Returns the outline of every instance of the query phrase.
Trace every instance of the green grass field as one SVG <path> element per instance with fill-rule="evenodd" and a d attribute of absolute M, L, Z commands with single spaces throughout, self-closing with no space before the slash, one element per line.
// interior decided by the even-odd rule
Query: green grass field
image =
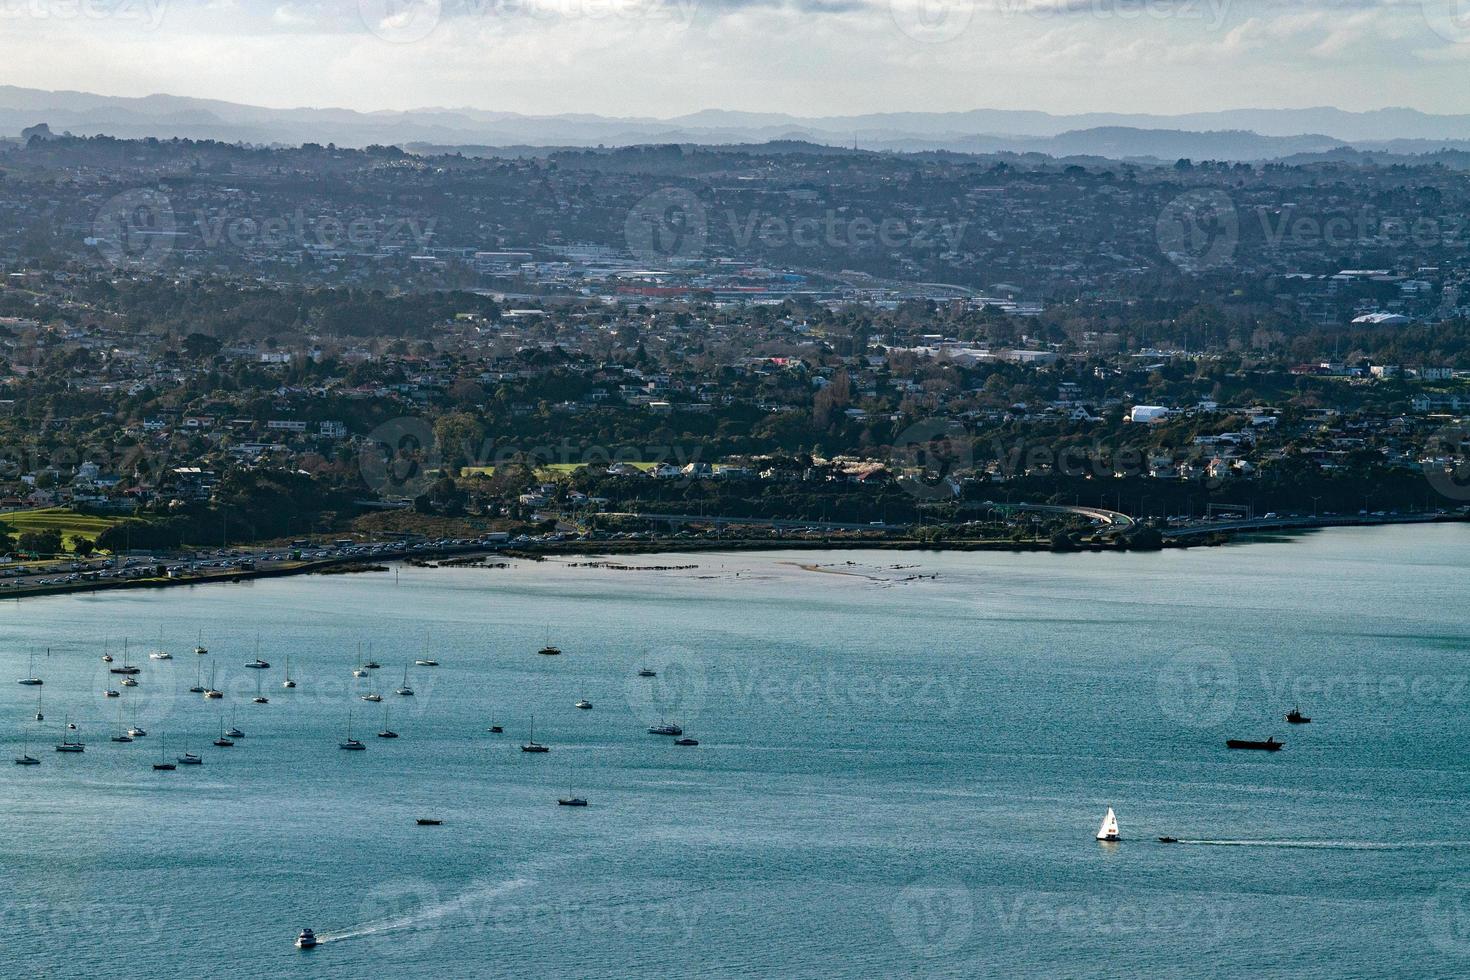
<path fill-rule="evenodd" d="M 65 542 L 74 535 L 94 540 L 103 530 L 122 521 L 123 517 L 103 517 L 80 514 L 64 508 L 57 507 L 31 510 L 0 512 L 0 521 L 13 528 L 17 535 L 26 531 L 59 530 Z"/>

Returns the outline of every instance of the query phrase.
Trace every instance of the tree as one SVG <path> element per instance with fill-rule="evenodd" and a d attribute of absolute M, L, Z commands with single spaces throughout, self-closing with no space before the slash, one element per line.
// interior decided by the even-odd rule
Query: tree
<path fill-rule="evenodd" d="M 53 555 L 62 552 L 62 537 L 60 531 L 53 529 L 23 531 L 19 538 L 19 545 L 20 549 L 35 555 Z"/>
<path fill-rule="evenodd" d="M 94 540 L 80 535 L 72 535 L 69 539 L 69 544 L 73 552 L 80 557 L 86 557 L 92 554 L 95 548 Z"/>

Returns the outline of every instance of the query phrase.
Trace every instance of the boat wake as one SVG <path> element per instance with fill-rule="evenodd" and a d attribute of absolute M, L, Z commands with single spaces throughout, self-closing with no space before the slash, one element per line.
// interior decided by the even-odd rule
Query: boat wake
<path fill-rule="evenodd" d="M 1470 841 L 1375 842 L 1342 840 L 1336 841 L 1284 840 L 1262 840 L 1254 839 L 1224 840 L 1186 839 L 1180 838 L 1176 844 L 1187 845 L 1315 849 L 1384 851 L 1435 848 L 1455 848 L 1470 847 Z"/>
<path fill-rule="evenodd" d="M 532 884 L 532 878 L 515 878 L 509 880 L 485 883 L 473 886 L 461 893 L 448 899 L 424 901 L 425 895 L 408 896 L 419 899 L 413 908 L 405 912 L 332 932 L 318 933 L 317 938 L 319 944 L 349 940 L 395 931 L 420 929 L 439 925 L 446 919 L 459 913 L 478 914 L 481 905 Z"/>

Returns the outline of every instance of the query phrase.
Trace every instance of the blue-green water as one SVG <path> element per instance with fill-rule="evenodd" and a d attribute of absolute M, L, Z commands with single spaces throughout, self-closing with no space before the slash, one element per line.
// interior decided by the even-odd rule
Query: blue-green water
<path fill-rule="evenodd" d="M 781 553 L 636 558 L 636 564 L 698 563 L 694 570 L 630 572 L 552 562 L 295 579 L 5 603 L 0 732 L 8 756 L 28 745 L 42 765 L 0 769 L 4 805 L 1 975 L 98 977 L 1167 975 L 1454 976 L 1470 972 L 1470 526 L 1337 530 L 1280 542 L 1148 555 Z M 150 736 L 118 745 L 119 700 L 104 699 L 103 640 L 118 657 L 124 636 L 144 674 L 121 702 Z M 210 703 L 191 693 L 200 630 L 228 698 Z M 160 743 L 205 754 L 205 766 L 153 773 Z M 1286 738 L 1279 754 L 1226 752 L 1225 736 Z M 1104 847 L 1091 839 L 1107 806 L 1117 809 L 1125 841 Z M 684 749 L 644 731 L 664 717 L 703 743 Z M 34 723 L 36 689 L 16 685 L 36 649 L 46 722 Z M 410 670 L 413 699 L 391 694 L 426 643 L 443 666 Z M 78 723 L 85 755 L 54 753 L 66 715 Z M 383 712 L 354 694 L 381 689 L 398 741 L 376 739 Z M 384 667 L 367 683 L 352 680 L 359 641 Z M 208 744 L 232 712 L 246 735 L 230 750 Z M 303 924 L 329 940 L 309 954 L 290 947 Z M 253 705 L 257 633 L 269 705 Z M 367 752 L 340 752 L 350 710 Z M 520 753 L 533 716 L 545 756 Z M 1281 716 L 1298 701 L 1313 723 L 1288 727 Z M 147 661 L 161 628 L 174 661 Z M 557 807 L 570 782 L 590 807 Z M 536 656 L 549 631 L 564 656 Z M 298 689 L 279 687 L 286 655 Z"/>

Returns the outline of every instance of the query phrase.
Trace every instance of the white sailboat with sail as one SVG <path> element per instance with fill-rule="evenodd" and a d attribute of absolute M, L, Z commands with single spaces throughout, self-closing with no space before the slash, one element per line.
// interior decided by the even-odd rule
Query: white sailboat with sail
<path fill-rule="evenodd" d="M 1120 842 L 1118 823 L 1113 809 L 1109 807 L 1096 835 L 1096 839 L 1101 842 Z"/>

